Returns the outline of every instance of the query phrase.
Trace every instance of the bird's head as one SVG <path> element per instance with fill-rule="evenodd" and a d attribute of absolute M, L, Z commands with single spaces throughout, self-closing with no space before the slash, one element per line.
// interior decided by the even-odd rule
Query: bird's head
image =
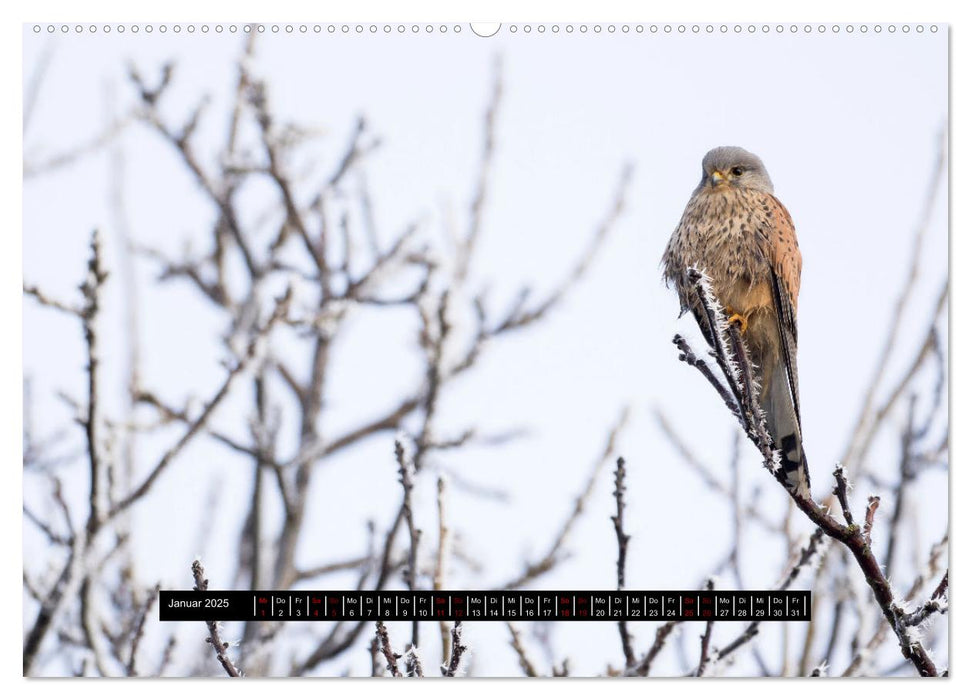
<path fill-rule="evenodd" d="M 718 147 L 708 152 L 703 159 L 703 173 L 699 189 L 708 188 L 717 190 L 723 188 L 749 188 L 768 193 L 774 192 L 772 182 L 760 158 L 740 147 Z"/>

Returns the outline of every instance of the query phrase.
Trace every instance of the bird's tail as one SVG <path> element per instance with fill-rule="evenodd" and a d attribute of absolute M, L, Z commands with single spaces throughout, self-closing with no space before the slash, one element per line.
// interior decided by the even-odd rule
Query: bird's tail
<path fill-rule="evenodd" d="M 800 418 L 793 392 L 783 360 L 779 357 L 764 375 L 765 384 L 761 393 L 761 406 L 766 416 L 767 426 L 776 448 L 781 454 L 781 466 L 788 485 L 804 497 L 811 498 L 808 464 L 803 446 Z"/>

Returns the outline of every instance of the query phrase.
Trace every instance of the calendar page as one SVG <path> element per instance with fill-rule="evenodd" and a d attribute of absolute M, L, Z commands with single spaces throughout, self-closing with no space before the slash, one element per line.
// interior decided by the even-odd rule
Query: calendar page
<path fill-rule="evenodd" d="M 23 675 L 33 677 L 911 677 L 949 674 L 949 434 L 948 24 L 785 22 L 582 22 L 30 23 L 23 25 Z"/>

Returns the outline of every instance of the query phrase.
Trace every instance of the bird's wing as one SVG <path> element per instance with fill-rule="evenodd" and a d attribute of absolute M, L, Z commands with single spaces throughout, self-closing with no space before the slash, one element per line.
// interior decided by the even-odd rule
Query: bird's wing
<path fill-rule="evenodd" d="M 800 286 L 802 259 L 798 246 L 794 225 L 787 209 L 772 195 L 766 195 L 772 216 L 773 229 L 769 237 L 768 250 L 772 268 L 772 289 L 780 340 L 781 358 L 786 369 L 797 419 L 801 423 L 796 355 L 798 335 L 796 317 L 798 295 Z"/>

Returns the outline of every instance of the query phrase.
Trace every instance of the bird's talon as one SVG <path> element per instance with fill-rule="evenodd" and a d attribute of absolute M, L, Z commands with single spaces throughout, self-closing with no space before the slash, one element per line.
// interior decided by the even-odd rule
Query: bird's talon
<path fill-rule="evenodd" d="M 728 324 L 736 323 L 739 325 L 741 333 L 746 333 L 748 323 L 746 318 L 737 313 L 732 313 L 728 319 Z"/>

